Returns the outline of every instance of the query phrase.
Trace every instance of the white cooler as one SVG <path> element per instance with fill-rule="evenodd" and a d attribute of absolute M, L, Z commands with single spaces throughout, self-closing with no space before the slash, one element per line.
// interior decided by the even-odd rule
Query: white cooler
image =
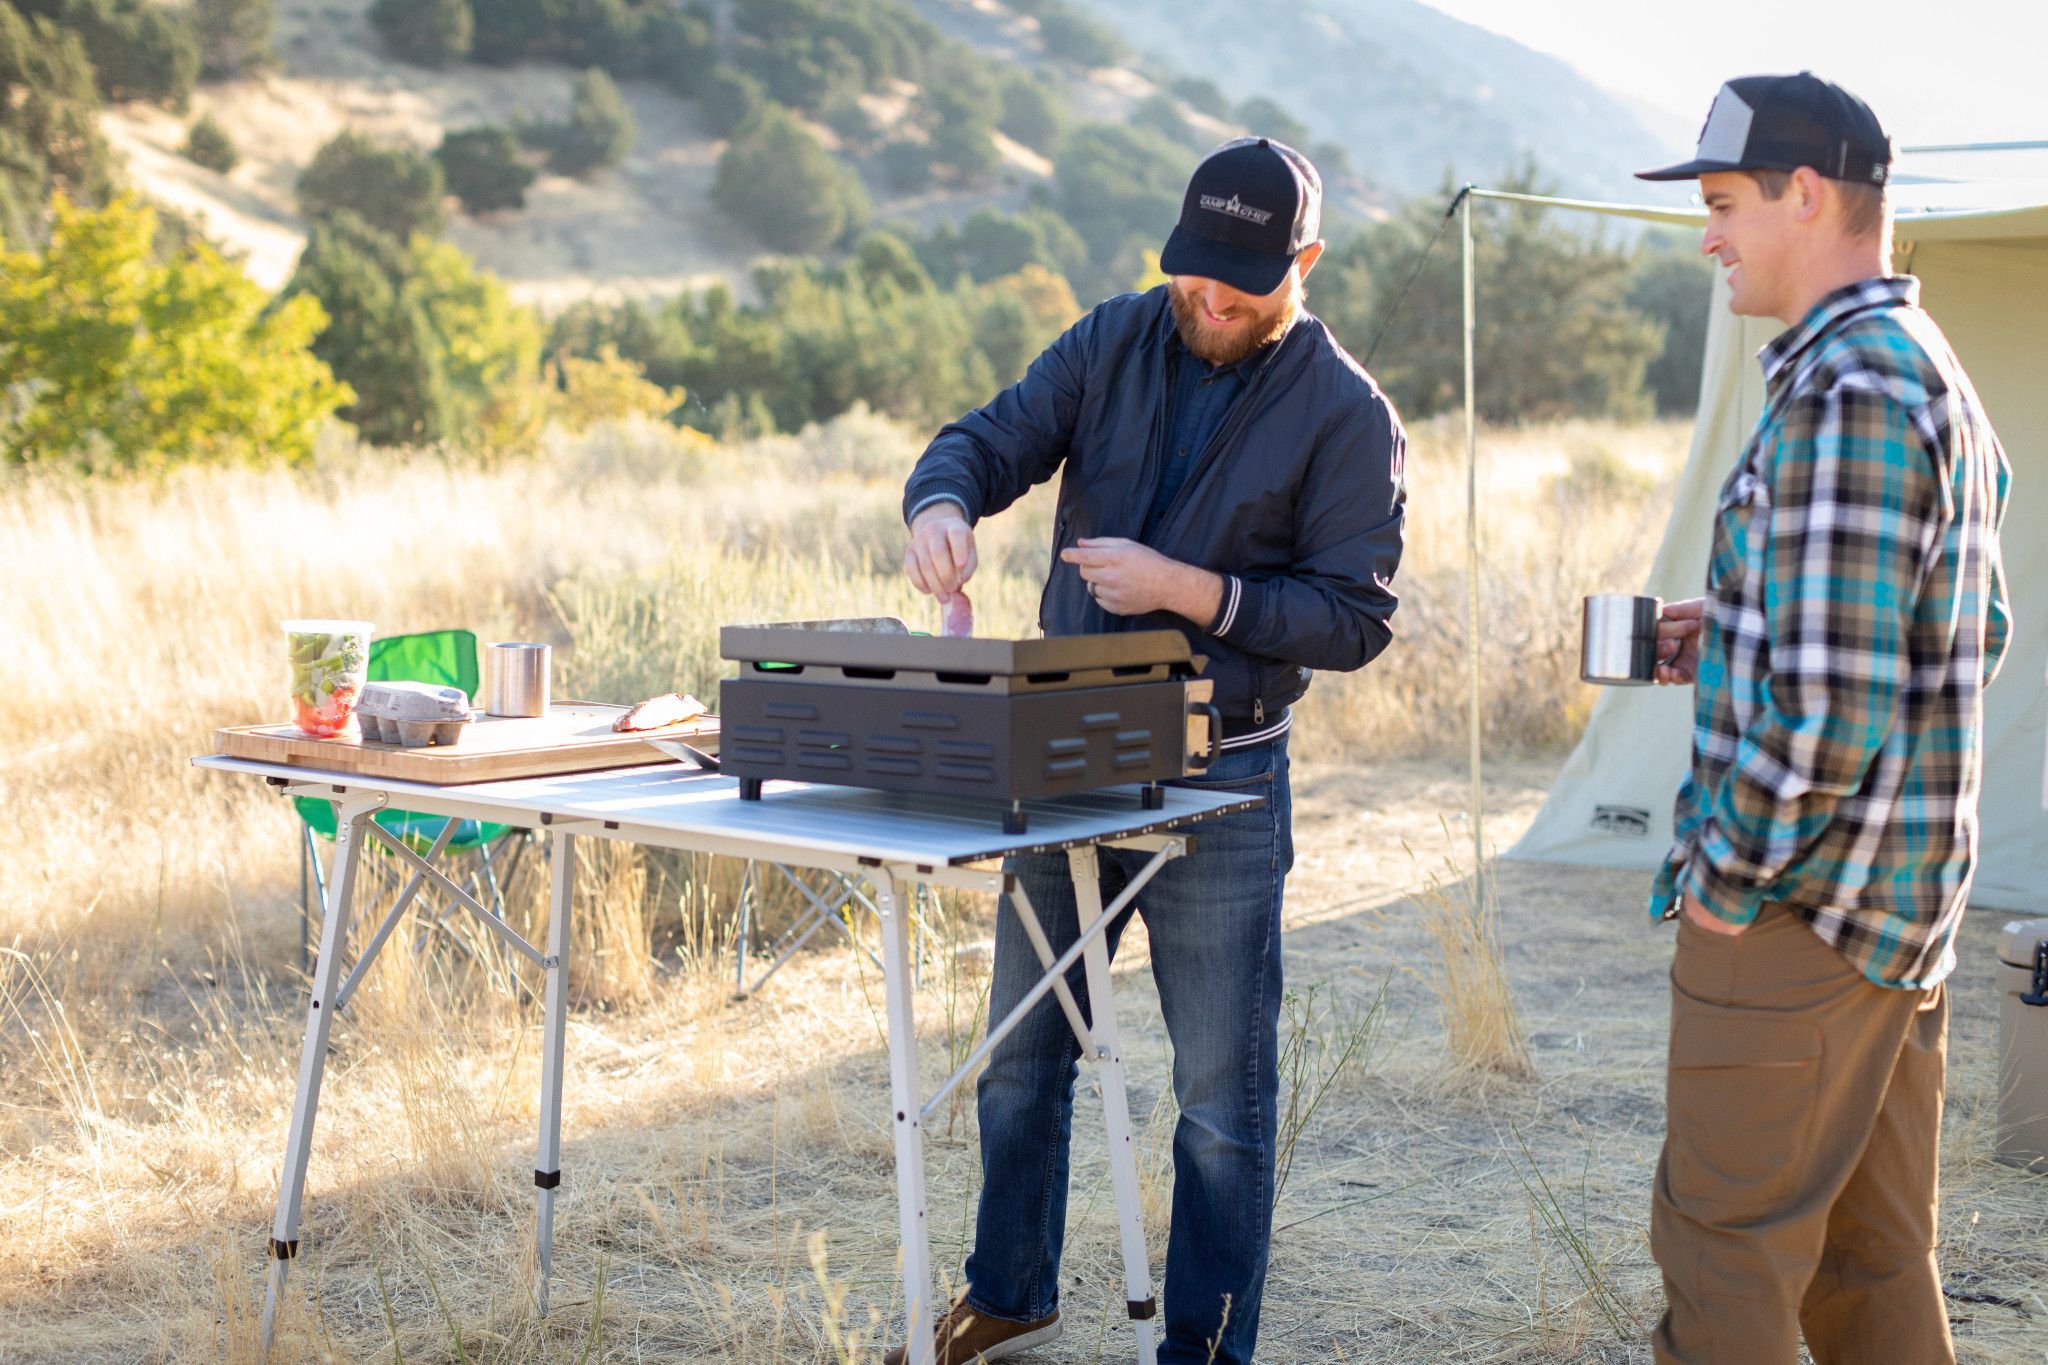
<path fill-rule="evenodd" d="M 2001 1006 L 2000 1043 L 2000 1086 L 1997 1151 L 1999 1160 L 2048 1173 L 2048 919 L 2014 920 L 2005 924 L 1999 947 L 1998 987 Z"/>

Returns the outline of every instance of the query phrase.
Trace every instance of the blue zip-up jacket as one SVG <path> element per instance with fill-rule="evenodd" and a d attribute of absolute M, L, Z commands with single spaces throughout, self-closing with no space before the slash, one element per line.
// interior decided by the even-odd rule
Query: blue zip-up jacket
<path fill-rule="evenodd" d="M 1388 399 L 1319 321 L 1306 313 L 1262 359 L 1146 543 L 1170 558 L 1216 571 L 1226 580 L 1217 618 L 1198 624 L 1168 613 L 1122 618 L 1102 610 L 1058 552 L 1086 536 L 1140 539 L 1166 452 L 1167 339 L 1175 326 L 1166 286 L 1102 302 L 1041 354 L 1020 381 L 938 433 L 909 475 L 904 502 L 905 521 L 937 497 L 956 500 L 972 523 L 1007 508 L 1033 486 L 1061 473 L 1051 569 L 1038 616 L 1047 635 L 1178 628 L 1204 657 L 1229 737 L 1247 739 L 1285 724 L 1287 707 L 1307 690 L 1311 670 L 1355 671 L 1387 647 L 1396 598 L 1391 585 L 1403 546 L 1405 435 Z"/>

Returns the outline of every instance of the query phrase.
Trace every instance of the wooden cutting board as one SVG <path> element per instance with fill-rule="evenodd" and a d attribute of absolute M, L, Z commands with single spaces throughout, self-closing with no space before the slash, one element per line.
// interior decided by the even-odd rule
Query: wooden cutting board
<path fill-rule="evenodd" d="M 703 716 L 675 726 L 629 734 L 614 733 L 609 726 L 627 707 L 596 703 L 556 703 L 545 717 L 519 718 L 480 716 L 465 726 L 456 744 L 415 747 L 358 739 L 352 724 L 347 734 L 329 740 L 307 736 L 291 723 L 230 727 L 216 731 L 216 750 L 225 756 L 316 769 L 442 785 L 453 785 L 674 761 L 644 741 L 649 737 L 681 739 L 715 753 L 720 725 L 717 716 Z"/>

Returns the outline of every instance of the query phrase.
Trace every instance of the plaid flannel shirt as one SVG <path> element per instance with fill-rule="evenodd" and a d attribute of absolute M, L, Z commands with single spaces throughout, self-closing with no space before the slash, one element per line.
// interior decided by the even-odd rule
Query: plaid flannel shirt
<path fill-rule="evenodd" d="M 2010 621 L 1998 540 L 2011 471 L 1970 383 L 1935 323 L 1919 308 L 1917 279 L 1873 278 L 1833 292 L 1760 352 L 1768 395 L 1758 427 L 1719 494 L 1700 639 L 1692 767 L 1676 801 L 1676 843 L 1656 881 L 1649 908 L 1654 919 L 1673 915 L 1678 892 L 1728 924 L 1750 923 L 1767 900 L 1786 903 L 1875 983 L 1926 989 L 1946 976 L 1976 859 L 1985 691 L 2003 656 Z"/>

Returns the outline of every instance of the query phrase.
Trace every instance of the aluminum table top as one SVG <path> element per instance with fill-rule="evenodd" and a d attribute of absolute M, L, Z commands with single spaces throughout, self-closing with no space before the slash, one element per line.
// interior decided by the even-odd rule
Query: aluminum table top
<path fill-rule="evenodd" d="M 350 790 L 388 793 L 395 805 L 434 811 L 437 806 L 457 805 L 505 823 L 604 822 L 626 828 L 733 843 L 756 843 L 846 857 L 931 866 L 961 866 L 1017 853 L 1060 850 L 1164 831 L 1222 813 L 1258 806 L 1262 799 L 1167 785 L 1161 810 L 1141 809 L 1137 787 L 1107 788 L 1075 795 L 1027 800 L 1028 833 L 1007 836 L 1000 825 L 1008 803 L 793 782 L 767 782 L 760 801 L 739 801 L 737 779 L 670 762 L 638 767 L 448 786 L 340 773 L 212 755 L 193 759 L 196 767 Z"/>

